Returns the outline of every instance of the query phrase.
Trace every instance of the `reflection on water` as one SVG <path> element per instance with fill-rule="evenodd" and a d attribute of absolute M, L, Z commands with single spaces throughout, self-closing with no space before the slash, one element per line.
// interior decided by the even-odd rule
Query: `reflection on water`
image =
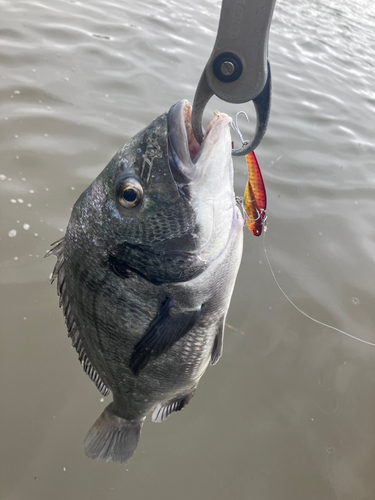
<path fill-rule="evenodd" d="M 375 6 L 371 0 L 277 1 L 269 47 L 274 86 L 270 127 L 257 153 L 268 193 L 268 229 L 265 240 L 245 234 L 245 252 L 229 315 L 223 356 L 219 364 L 207 371 L 190 406 L 161 425 L 145 424 L 139 448 L 127 467 L 90 461 L 83 456 L 82 437 L 105 403 L 78 363 L 69 343 L 54 288 L 48 285 L 53 263 L 42 258 L 50 243 L 62 237 L 74 201 L 120 147 L 139 130 L 181 98 L 193 99 L 196 84 L 214 43 L 220 5 L 215 1 L 102 2 L 1 0 L 0 30 L 2 39 L 0 89 L 1 108 L 0 231 L 1 354 L 3 409 L 1 416 L 2 448 L 0 470 L 1 497 L 8 499 L 123 498 L 170 498 L 178 492 L 178 498 L 247 498 L 289 500 L 374 498 L 374 349 L 311 322 L 292 307 L 278 289 L 267 266 L 263 248 L 264 241 L 278 281 L 296 305 L 311 316 L 374 343 L 374 306 L 375 286 L 371 274 L 375 252 L 374 223 L 375 92 L 374 51 Z M 245 159 L 235 158 L 235 192 L 242 195 L 247 176 Z M 253 113 L 250 105 L 238 107 L 213 99 L 207 108 L 206 119 L 216 107 L 232 116 L 240 109 Z M 255 121 L 240 127 L 245 137 L 251 137 Z"/>

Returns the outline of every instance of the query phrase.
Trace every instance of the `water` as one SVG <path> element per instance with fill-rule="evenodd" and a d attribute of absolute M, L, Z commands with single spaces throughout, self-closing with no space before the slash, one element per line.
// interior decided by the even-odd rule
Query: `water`
<path fill-rule="evenodd" d="M 68 339 L 54 288 L 48 285 L 54 259 L 42 259 L 51 242 L 61 238 L 76 198 L 129 138 L 181 98 L 193 99 L 195 88 L 214 42 L 220 7 L 218 0 L 131 2 L 94 0 L 88 3 L 62 0 L 0 0 L 1 69 L 0 74 L 1 127 L 0 210 L 1 397 L 0 499 L 8 500 L 154 498 L 291 500 L 374 499 L 375 350 L 307 320 L 291 306 L 278 289 L 267 266 L 263 248 L 264 241 L 277 278 L 292 300 L 309 315 L 374 343 L 374 314 L 375 284 L 372 275 L 375 246 L 374 222 L 375 92 L 374 49 L 375 9 L 371 0 L 277 1 L 269 45 L 274 84 L 271 122 L 265 139 L 257 151 L 267 190 L 269 227 L 264 240 L 246 233 L 244 256 L 229 314 L 223 356 L 218 365 L 208 369 L 190 406 L 159 426 L 146 421 L 137 452 L 126 467 L 85 459 L 82 446 L 83 436 L 104 407 L 99 392 L 83 372 Z M 216 107 L 234 116 L 240 108 L 254 115 L 250 104 L 238 108 L 212 99 L 205 115 L 206 122 Z M 242 196 L 246 179 L 246 161 L 235 158 L 235 192 Z M 250 137 L 255 121 L 240 126 L 245 137 Z"/>

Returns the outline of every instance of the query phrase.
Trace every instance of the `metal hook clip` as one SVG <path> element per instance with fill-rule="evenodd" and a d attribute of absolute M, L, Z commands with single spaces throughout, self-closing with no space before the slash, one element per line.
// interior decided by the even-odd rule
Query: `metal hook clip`
<path fill-rule="evenodd" d="M 256 113 L 257 120 L 255 133 L 251 141 L 243 141 L 243 147 L 232 151 L 232 156 L 243 156 L 255 150 L 263 138 L 266 132 L 270 113 L 272 84 L 271 83 L 271 72 L 269 63 L 267 60 L 268 74 L 266 83 L 262 91 L 253 101 Z M 241 112 L 245 114 L 248 120 L 246 113 Z"/>
<path fill-rule="evenodd" d="M 253 139 L 243 144 L 242 148 L 232 151 L 233 156 L 241 156 L 250 153 L 259 145 L 266 131 L 270 111 L 271 89 L 271 73 L 268 58 L 268 39 L 272 16 L 276 0 L 222 0 L 222 5 L 216 40 L 211 54 L 199 81 L 194 99 L 192 113 L 192 126 L 195 139 L 201 144 L 203 139 L 202 122 L 203 112 L 210 98 L 214 95 L 228 103 L 242 104 L 253 100 L 257 117 L 257 127 Z"/>
<path fill-rule="evenodd" d="M 241 148 L 232 150 L 232 155 L 237 156 L 243 156 L 253 151 L 260 143 L 266 132 L 269 118 L 271 101 L 271 72 L 268 60 L 267 65 L 268 70 L 267 79 L 263 89 L 258 96 L 253 99 L 257 119 L 256 130 L 254 135 L 251 141 L 244 141 Z M 203 137 L 202 120 L 204 110 L 209 100 L 214 94 L 207 80 L 206 72 L 204 71 L 199 82 L 194 99 L 192 113 L 192 124 L 193 132 L 198 142 L 202 143 Z"/>

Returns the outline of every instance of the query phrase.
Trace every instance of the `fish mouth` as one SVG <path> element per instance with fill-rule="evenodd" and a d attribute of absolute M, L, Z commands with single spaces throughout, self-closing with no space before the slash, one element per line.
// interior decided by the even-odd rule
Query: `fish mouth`
<path fill-rule="evenodd" d="M 194 179 L 198 172 L 198 165 L 200 158 L 209 156 L 215 145 L 222 140 L 228 125 L 231 123 L 232 119 L 227 114 L 215 111 L 213 116 L 208 125 L 203 137 L 203 141 L 201 146 L 197 141 L 194 135 L 191 120 L 192 110 L 192 106 L 190 102 L 186 100 L 181 100 L 170 108 L 167 119 L 168 129 L 168 135 L 169 157 L 172 174 L 177 182 L 188 182 Z M 229 139 L 228 144 L 228 149 L 231 149 L 231 143 Z"/>

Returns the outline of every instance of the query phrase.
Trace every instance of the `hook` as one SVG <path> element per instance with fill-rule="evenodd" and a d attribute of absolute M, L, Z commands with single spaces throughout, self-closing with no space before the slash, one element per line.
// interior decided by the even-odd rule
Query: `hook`
<path fill-rule="evenodd" d="M 239 115 L 243 114 L 248 122 L 249 122 L 248 116 L 246 112 L 244 111 L 239 111 L 235 116 L 235 117 L 234 121 L 230 124 L 232 128 L 238 135 L 241 141 L 243 147 L 248 141 L 243 140 L 242 132 L 241 134 L 237 121 Z"/>

